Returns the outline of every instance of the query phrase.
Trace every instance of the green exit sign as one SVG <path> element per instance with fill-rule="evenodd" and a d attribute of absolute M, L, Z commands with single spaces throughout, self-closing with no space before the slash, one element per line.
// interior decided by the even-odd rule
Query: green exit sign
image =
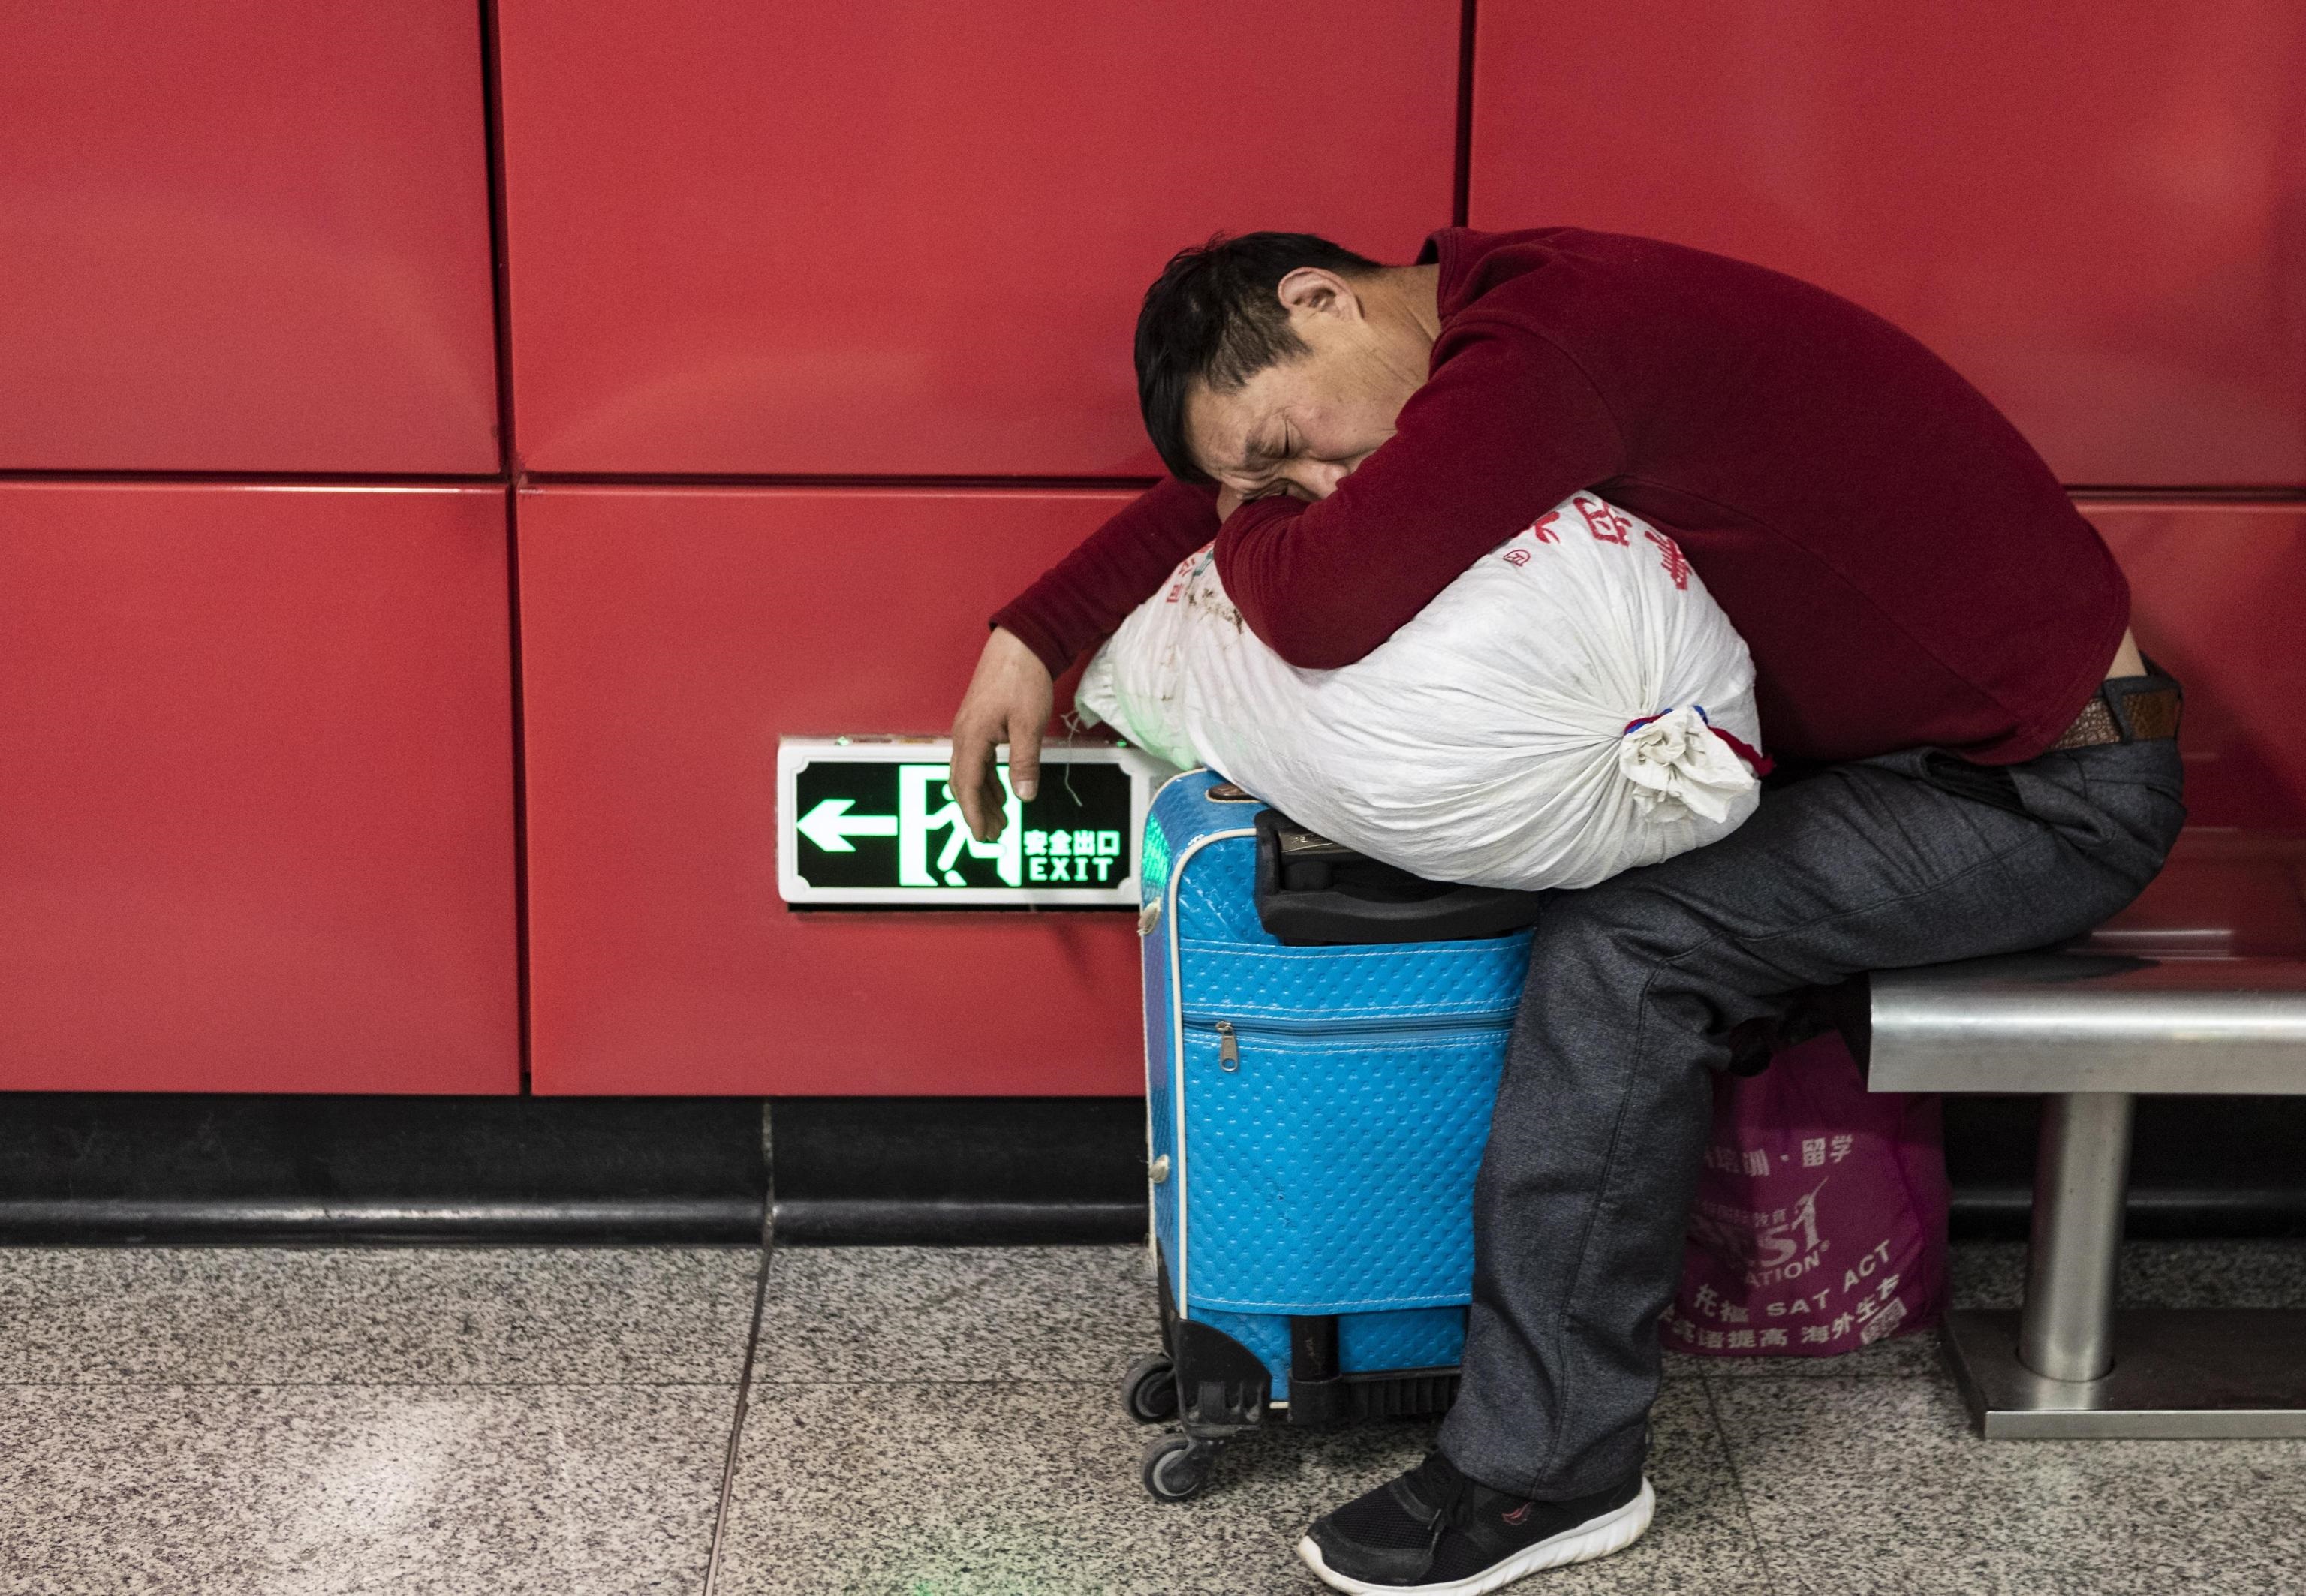
<path fill-rule="evenodd" d="M 948 781 L 949 743 L 940 738 L 784 738 L 779 751 L 778 845 L 781 892 L 788 903 L 903 905 L 915 907 L 1138 905 L 1138 845 L 1151 790 L 1171 769 L 1137 750 L 1107 746 L 1045 748 L 1038 793 L 1029 804 L 1009 790 L 1007 765 L 1001 765 L 1007 821 L 1001 838 L 987 844 L 970 837 Z"/>

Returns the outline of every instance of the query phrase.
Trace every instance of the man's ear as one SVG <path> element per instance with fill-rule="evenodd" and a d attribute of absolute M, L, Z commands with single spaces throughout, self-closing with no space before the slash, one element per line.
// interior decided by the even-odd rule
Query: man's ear
<path fill-rule="evenodd" d="M 1356 322 L 1362 319 L 1362 308 L 1358 295 L 1345 278 L 1320 268 L 1304 267 L 1292 270 L 1281 279 L 1276 289 L 1278 299 L 1289 312 L 1293 324 L 1304 317 L 1331 317 Z"/>

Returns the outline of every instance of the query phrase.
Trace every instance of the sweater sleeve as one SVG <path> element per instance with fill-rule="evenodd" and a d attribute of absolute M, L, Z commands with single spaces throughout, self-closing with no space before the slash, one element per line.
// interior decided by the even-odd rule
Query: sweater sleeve
<path fill-rule="evenodd" d="M 1271 495 L 1246 503 L 1226 521 L 1216 550 L 1225 589 L 1254 632 L 1286 661 L 1303 669 L 1333 669 L 1354 662 L 1376 648 L 1485 553 L 1571 493 L 1623 474 L 1626 449 L 1617 424 L 1591 380 L 1552 341 L 1508 321 L 1465 316 L 1451 323 L 1436 346 L 1433 374 L 1403 407 L 1395 433 L 1319 503 Z"/>
<path fill-rule="evenodd" d="M 992 625 L 1007 629 L 1027 644 L 1055 676 L 1063 673 L 1075 659 L 1118 626 L 1130 611 L 1155 593 L 1175 566 L 1217 534 L 1214 488 L 1199 487 L 1172 477 L 1153 487 L 1109 519 L 1086 541 L 992 618 Z"/>

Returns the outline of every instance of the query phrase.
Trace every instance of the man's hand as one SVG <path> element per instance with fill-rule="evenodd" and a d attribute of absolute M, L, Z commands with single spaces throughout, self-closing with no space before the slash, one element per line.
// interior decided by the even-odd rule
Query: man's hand
<path fill-rule="evenodd" d="M 952 726 L 950 784 L 973 836 L 983 842 L 996 840 L 1005 826 L 1005 797 L 997 772 L 996 747 L 1004 741 L 1010 745 L 1011 785 L 1021 799 L 1031 800 L 1037 790 L 1042 733 L 1053 711 L 1054 684 L 1050 672 L 1030 648 L 1008 630 L 995 627 L 986 642 Z"/>

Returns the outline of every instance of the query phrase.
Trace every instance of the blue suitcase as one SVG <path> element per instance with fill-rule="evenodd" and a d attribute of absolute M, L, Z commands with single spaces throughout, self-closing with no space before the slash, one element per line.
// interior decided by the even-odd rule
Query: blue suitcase
<path fill-rule="evenodd" d="M 1212 772 L 1198 770 L 1168 781 L 1150 804 L 1143 842 L 1141 939 L 1147 1048 L 1150 1199 L 1164 1352 L 1132 1367 L 1123 1391 L 1133 1417 L 1181 1426 L 1148 1444 L 1141 1478 L 1155 1498 L 1177 1501 L 1200 1491 L 1223 1444 L 1259 1424 L 1440 1413 L 1454 1396 L 1472 1274 L 1471 1196 L 1511 1021 L 1524 982 L 1536 895 L 1422 883 L 1309 835 Z"/>

